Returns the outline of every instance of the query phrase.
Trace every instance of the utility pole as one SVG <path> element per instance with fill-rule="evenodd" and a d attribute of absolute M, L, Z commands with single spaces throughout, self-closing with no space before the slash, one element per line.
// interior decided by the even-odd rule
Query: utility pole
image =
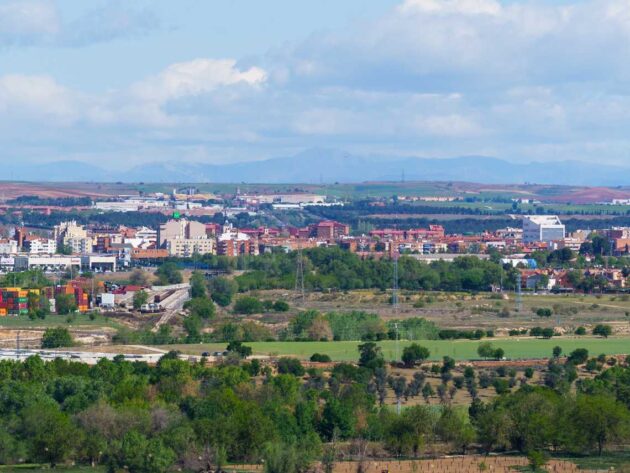
<path fill-rule="evenodd" d="M 394 314 L 397 315 L 398 311 L 398 289 L 399 289 L 398 285 L 399 281 L 398 272 L 398 255 L 395 251 L 393 257 L 394 258 L 393 265 L 393 276 L 392 299 L 392 305 L 394 310 Z"/>
<path fill-rule="evenodd" d="M 394 322 L 395 334 L 395 361 L 398 362 L 399 358 L 399 333 L 398 322 Z"/>
<path fill-rule="evenodd" d="M 301 242 L 298 235 L 298 250 L 296 262 L 295 294 L 301 299 L 303 305 L 305 301 L 304 273 L 303 260 L 303 256 Z"/>
<path fill-rule="evenodd" d="M 521 313 L 522 309 L 522 277 L 520 271 L 518 271 L 516 277 L 516 311 Z"/>

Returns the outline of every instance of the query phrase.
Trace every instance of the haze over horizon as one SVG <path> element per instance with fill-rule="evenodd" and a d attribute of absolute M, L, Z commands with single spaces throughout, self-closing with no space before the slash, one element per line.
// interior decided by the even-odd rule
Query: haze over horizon
<path fill-rule="evenodd" d="M 6 164 L 78 161 L 114 172 L 147 163 L 229 164 L 298 155 L 312 148 L 341 150 L 355 156 L 376 156 L 396 162 L 404 157 L 449 158 L 467 156 L 493 156 L 514 163 L 576 161 L 612 167 L 612 174 L 628 166 L 630 117 L 628 77 L 630 73 L 630 3 L 621 0 L 511 1 L 479 0 L 348 0 L 298 4 L 288 0 L 212 2 L 192 1 L 85 2 L 74 0 L 8 0 L 0 4 L 0 162 Z M 593 184 L 609 182 L 604 177 Z"/>

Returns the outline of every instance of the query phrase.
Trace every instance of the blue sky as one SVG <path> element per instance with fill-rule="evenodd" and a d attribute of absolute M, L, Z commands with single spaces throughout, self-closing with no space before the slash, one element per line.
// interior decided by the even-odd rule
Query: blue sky
<path fill-rule="evenodd" d="M 49 161 L 63 159 L 126 167 L 157 161 L 230 162 L 291 155 L 312 147 L 337 148 L 360 154 L 431 156 L 489 155 L 515 161 L 544 161 L 571 159 L 627 165 L 630 135 L 630 3 L 626 0 L 598 0 L 501 2 L 494 0 L 319 0 L 315 2 L 280 0 L 181 0 L 175 1 L 1 0 L 0 11 L 0 160 Z"/>

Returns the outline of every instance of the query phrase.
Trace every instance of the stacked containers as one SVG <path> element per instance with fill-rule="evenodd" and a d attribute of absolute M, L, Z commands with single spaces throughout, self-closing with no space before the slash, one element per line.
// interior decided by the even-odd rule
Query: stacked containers
<path fill-rule="evenodd" d="M 0 291 L 0 316 L 11 315 L 24 315 L 28 314 L 28 291 L 20 288 L 2 288 Z"/>
<path fill-rule="evenodd" d="M 82 288 L 76 286 L 75 291 L 75 296 L 77 307 L 80 312 L 86 312 L 88 309 L 88 294 L 84 292 Z"/>

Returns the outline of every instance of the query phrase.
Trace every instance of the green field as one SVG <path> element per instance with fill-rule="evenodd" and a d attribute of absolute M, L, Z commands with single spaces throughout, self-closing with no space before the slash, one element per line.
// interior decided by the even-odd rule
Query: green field
<path fill-rule="evenodd" d="M 554 346 L 561 346 L 565 354 L 577 348 L 587 348 L 591 355 L 608 354 L 630 354 L 630 337 L 612 337 L 608 339 L 589 337 L 575 338 L 535 339 L 527 337 L 508 339 L 489 339 L 495 347 L 504 348 L 506 357 L 510 359 L 537 358 L 549 357 Z M 307 360 L 314 352 L 327 354 L 335 361 L 356 361 L 358 357 L 358 345 L 362 342 L 254 342 L 245 344 L 252 347 L 254 354 L 263 355 L 276 355 L 293 356 Z M 480 341 L 462 340 L 453 341 L 431 340 L 424 340 L 417 342 L 431 350 L 431 360 L 437 360 L 446 355 L 458 360 L 478 359 L 477 351 Z M 225 343 L 185 345 L 169 345 L 160 347 L 166 350 L 177 350 L 187 354 L 200 354 L 205 351 L 211 352 L 225 349 Z M 379 342 L 386 359 L 392 360 L 399 356 L 403 348 L 413 342 L 402 341 L 388 341 Z"/>

